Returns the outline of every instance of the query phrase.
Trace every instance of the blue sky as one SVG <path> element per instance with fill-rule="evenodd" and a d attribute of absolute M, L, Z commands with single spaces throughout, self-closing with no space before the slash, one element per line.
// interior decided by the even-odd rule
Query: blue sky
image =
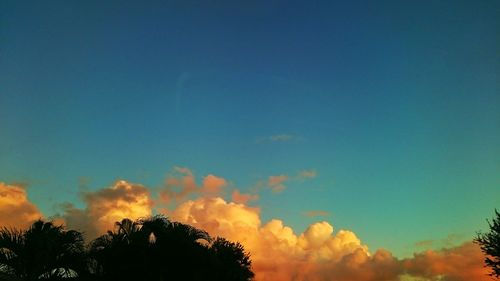
<path fill-rule="evenodd" d="M 413 244 L 419 241 L 458 235 L 460 241 L 469 240 L 476 230 L 485 228 L 485 221 L 500 204 L 500 81 L 498 1 L 419 1 L 403 3 L 399 1 L 300 2 L 270 1 L 175 1 L 141 4 L 123 1 L 103 3 L 99 1 L 72 2 L 62 1 L 41 2 L 3 1 L 0 5 L 0 182 L 27 183 L 30 197 L 46 215 L 56 213 L 58 204 L 71 201 L 78 205 L 82 182 L 91 190 L 105 187 L 122 178 L 154 188 L 161 185 L 167 173 L 175 166 L 188 167 L 201 177 L 210 173 L 224 177 L 245 192 L 271 175 L 293 175 L 304 170 L 314 169 L 318 176 L 312 180 L 290 182 L 288 188 L 279 195 L 263 190 L 259 202 L 264 219 L 279 217 L 297 229 L 303 229 L 315 219 L 301 215 L 307 210 L 325 210 L 332 214 L 327 218 L 335 227 L 352 229 L 372 248 L 389 248 L 399 255 L 408 255 Z M 287 140 L 272 141 L 271 136 L 290 135 Z"/>

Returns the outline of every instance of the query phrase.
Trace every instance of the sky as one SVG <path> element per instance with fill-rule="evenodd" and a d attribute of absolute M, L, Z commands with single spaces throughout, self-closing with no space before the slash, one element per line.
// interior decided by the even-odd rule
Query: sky
<path fill-rule="evenodd" d="M 378 249 L 387 249 L 397 259 L 409 259 L 419 252 L 468 245 L 477 231 L 487 231 L 486 220 L 500 204 L 500 2 L 487 1 L 241 1 L 153 1 L 146 3 L 131 1 L 1 1 L 0 6 L 0 182 L 5 194 L 12 192 L 20 210 L 30 210 L 30 216 L 61 217 L 70 225 L 72 214 L 86 212 L 87 217 L 97 216 L 91 206 L 106 205 L 110 192 L 130 192 L 148 197 L 135 202 L 153 213 L 162 213 L 185 220 L 180 207 L 216 198 L 235 203 L 256 212 L 262 226 L 277 219 L 299 236 L 321 222 L 352 232 L 372 254 Z M 6 194 L 1 209 L 11 205 Z"/>

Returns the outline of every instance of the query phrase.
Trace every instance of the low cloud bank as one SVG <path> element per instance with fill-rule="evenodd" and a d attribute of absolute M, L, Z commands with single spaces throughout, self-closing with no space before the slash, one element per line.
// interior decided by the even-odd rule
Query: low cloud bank
<path fill-rule="evenodd" d="M 126 217 L 133 219 L 149 216 L 162 210 L 170 218 L 206 230 L 213 236 L 221 236 L 231 240 L 241 242 L 250 253 L 257 281 L 325 281 L 329 280 L 344 281 L 380 281 L 413 280 L 432 281 L 436 280 L 449 281 L 489 280 L 487 276 L 487 269 L 483 267 L 483 255 L 477 245 L 468 242 L 456 247 L 439 250 L 431 250 L 415 253 L 413 257 L 405 259 L 397 259 L 388 250 L 382 249 L 371 252 L 353 231 L 337 229 L 329 222 L 321 221 L 311 224 L 303 233 L 298 233 L 277 218 L 263 223 L 260 208 L 248 205 L 248 202 L 258 198 L 256 194 L 245 194 L 233 188 L 231 193 L 232 201 L 228 201 L 221 197 L 228 184 L 226 179 L 213 175 L 208 175 L 197 185 L 194 175 L 188 168 L 178 168 L 167 179 L 164 187 L 159 194 L 160 200 L 154 201 L 150 190 L 144 186 L 121 180 L 110 186 L 96 191 L 83 193 L 83 198 L 86 208 L 79 209 L 70 204 L 64 205 L 63 212 L 60 216 L 69 227 L 83 231 L 91 239 L 113 227 L 114 222 Z M 31 222 L 43 216 L 34 203 L 30 202 L 25 189 L 19 186 L 0 183 L 0 224 L 5 226 L 26 227 Z M 164 204 L 171 204 L 172 208 L 164 208 Z M 406 279 L 409 276 L 418 279 Z"/>

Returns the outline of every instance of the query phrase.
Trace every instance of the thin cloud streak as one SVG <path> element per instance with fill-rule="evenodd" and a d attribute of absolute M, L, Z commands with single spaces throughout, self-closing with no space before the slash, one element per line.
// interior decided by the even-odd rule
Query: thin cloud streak
<path fill-rule="evenodd" d="M 275 134 L 277 135 L 273 135 L 264 137 L 256 137 L 255 142 L 259 144 L 266 143 L 277 143 L 282 142 L 280 143 L 287 142 L 296 142 L 301 141 L 304 139 L 302 137 L 290 134 Z"/>
<path fill-rule="evenodd" d="M 309 211 L 303 212 L 303 215 L 307 217 L 325 217 L 330 216 L 330 213 L 328 211 L 320 210 L 313 210 Z"/>

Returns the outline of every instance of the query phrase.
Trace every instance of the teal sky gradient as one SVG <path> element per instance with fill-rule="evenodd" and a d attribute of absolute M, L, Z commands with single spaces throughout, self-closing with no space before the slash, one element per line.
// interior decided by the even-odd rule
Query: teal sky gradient
<path fill-rule="evenodd" d="M 0 182 L 29 184 L 29 197 L 46 214 L 54 214 L 60 202 L 80 203 L 81 181 L 90 190 L 104 187 L 121 178 L 157 189 L 174 165 L 191 168 L 199 178 L 211 173 L 225 178 L 245 192 L 270 175 L 293 174 L 314 168 L 318 177 L 304 182 L 290 182 L 287 189 L 278 195 L 264 190 L 256 205 L 261 206 L 263 219 L 281 218 L 299 232 L 316 219 L 301 215 L 308 210 L 325 210 L 332 214 L 325 218 L 337 228 L 353 229 L 371 249 L 388 248 L 401 257 L 412 253 L 415 241 L 438 240 L 457 234 L 460 241 L 469 240 L 476 231 L 484 228 L 495 207 L 500 208 L 500 1 L 349 1 L 345 3 L 330 1 L 160 1 L 151 3 L 100 1 L 2 1 L 0 8 Z M 271 141 L 270 136 L 291 135 L 287 141 Z"/>

